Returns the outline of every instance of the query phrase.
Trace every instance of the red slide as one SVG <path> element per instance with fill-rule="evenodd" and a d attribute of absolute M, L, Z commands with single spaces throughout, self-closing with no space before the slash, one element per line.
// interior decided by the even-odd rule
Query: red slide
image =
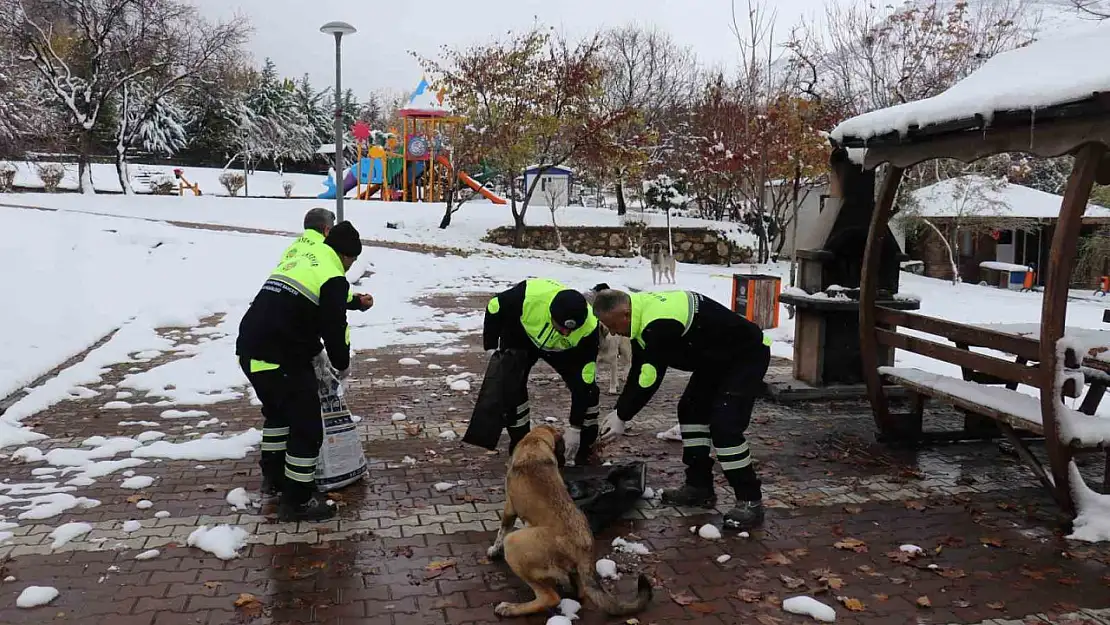
<path fill-rule="evenodd" d="M 504 205 L 508 202 L 503 198 L 491 192 L 463 171 L 458 171 L 458 178 L 474 190 L 493 203 L 499 205 Z M 450 171 L 452 169 L 449 161 L 444 155 L 440 154 L 436 159 L 438 163 Z"/>

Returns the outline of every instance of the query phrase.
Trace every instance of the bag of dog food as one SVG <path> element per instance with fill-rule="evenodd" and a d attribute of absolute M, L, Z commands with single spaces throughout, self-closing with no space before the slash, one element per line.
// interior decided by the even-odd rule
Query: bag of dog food
<path fill-rule="evenodd" d="M 520 385 L 520 380 L 524 375 L 524 363 L 527 357 L 527 352 L 520 350 L 498 350 L 491 355 L 468 427 L 462 441 L 489 450 L 496 450 L 502 433 L 507 426 L 504 419 L 514 398 L 510 396 L 515 393 Z"/>
<path fill-rule="evenodd" d="M 338 489 L 353 483 L 363 477 L 367 472 L 367 465 L 362 445 L 356 425 L 343 397 L 344 392 L 343 383 L 328 371 L 318 371 L 318 385 L 324 436 L 317 462 L 315 478 L 318 489 L 325 492 Z"/>

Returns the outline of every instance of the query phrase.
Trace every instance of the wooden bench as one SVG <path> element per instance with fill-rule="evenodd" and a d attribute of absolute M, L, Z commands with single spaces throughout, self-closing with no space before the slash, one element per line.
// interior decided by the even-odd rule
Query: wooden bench
<path fill-rule="evenodd" d="M 1051 428 L 1045 426 L 1041 398 L 1017 390 L 1022 384 L 1041 389 L 1048 374 L 1038 363 L 1040 346 L 1035 339 L 876 306 L 877 344 L 912 352 L 960 367 L 963 378 L 937 374 L 909 367 L 881 367 L 877 370 L 884 381 L 905 387 L 910 395 L 910 411 L 906 414 L 892 414 L 888 409 L 874 412 L 880 433 L 892 440 L 915 443 L 927 440 L 979 440 L 1004 437 L 1062 506 L 1068 504 L 1061 491 L 1067 484 L 1057 485 L 1040 461 L 1029 451 L 1025 438 L 1044 437 L 1051 457 L 1060 457 L 1069 461 L 1078 452 L 1106 449 L 1108 464 L 1104 477 L 1104 485 L 1110 489 L 1110 436 L 1102 437 L 1099 431 L 1110 432 L 1110 420 L 1093 415 L 1098 400 L 1084 401 L 1082 412 L 1059 405 Z M 1090 391 L 1100 397 L 1110 379 L 1105 373 L 1083 366 L 1079 355 L 1069 348 L 1063 357 L 1060 390 L 1063 397 L 1081 397 L 1086 381 L 1092 384 Z M 924 432 L 923 413 L 926 399 L 934 399 L 953 406 L 965 414 L 964 429 L 954 432 Z M 1010 360 L 991 354 L 972 351 L 972 347 L 986 348 L 1014 358 Z M 956 345 L 934 341 L 919 334 L 941 337 Z"/>

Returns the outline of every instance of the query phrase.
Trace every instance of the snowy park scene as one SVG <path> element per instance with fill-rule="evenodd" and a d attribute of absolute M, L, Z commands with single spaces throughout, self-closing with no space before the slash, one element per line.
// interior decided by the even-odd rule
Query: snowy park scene
<path fill-rule="evenodd" d="M 753 0 L 375 5 L 209 0 L 0 0 L 0 262 L 6 296 L 0 319 L 0 625 L 599 624 L 1110 625 L 1110 360 L 1110 2 L 1102 0 L 914 0 L 882 6 L 861 0 Z"/>

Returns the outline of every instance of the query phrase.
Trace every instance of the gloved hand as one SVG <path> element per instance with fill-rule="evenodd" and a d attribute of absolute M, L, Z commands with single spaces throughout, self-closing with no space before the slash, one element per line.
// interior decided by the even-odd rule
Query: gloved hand
<path fill-rule="evenodd" d="M 605 441 L 610 440 L 624 434 L 625 430 L 625 422 L 620 419 L 616 410 L 612 410 L 601 421 L 599 425 L 599 441 Z"/>
<path fill-rule="evenodd" d="M 574 466 L 576 457 L 580 448 L 581 442 L 581 429 L 570 425 L 563 434 L 563 439 L 565 446 L 565 462 L 566 466 Z"/>
<path fill-rule="evenodd" d="M 338 380 L 344 380 L 348 377 L 349 373 L 349 368 L 339 370 L 335 373 Z"/>

